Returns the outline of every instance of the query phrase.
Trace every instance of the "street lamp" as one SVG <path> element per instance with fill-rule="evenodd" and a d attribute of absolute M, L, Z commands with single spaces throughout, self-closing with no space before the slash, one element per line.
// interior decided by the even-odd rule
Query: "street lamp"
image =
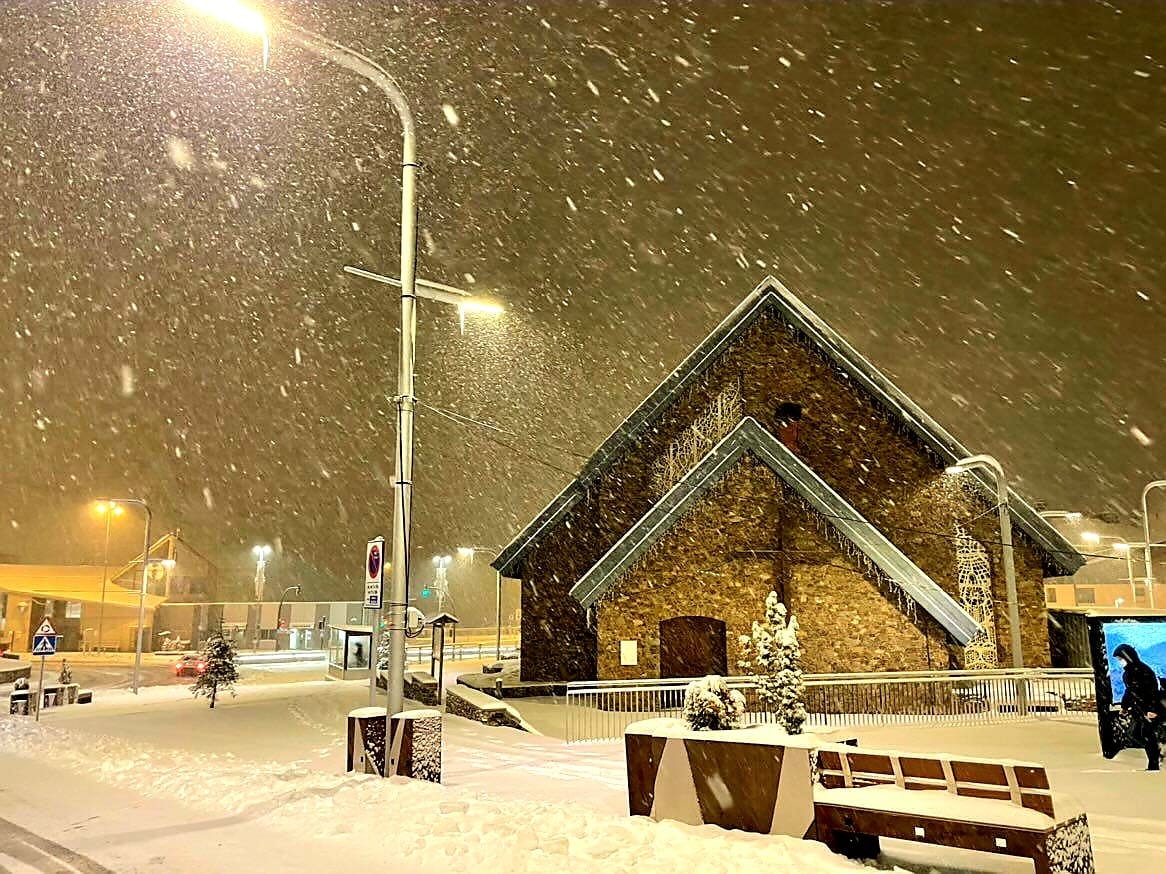
<path fill-rule="evenodd" d="M 992 455 L 978 454 L 960 460 L 945 470 L 948 475 L 959 475 L 972 470 L 985 470 L 991 473 L 995 481 L 998 501 L 998 509 L 1004 569 L 1006 581 L 1013 667 L 1024 668 L 1016 577 L 1015 573 L 1007 480 L 1001 464 Z"/>
<path fill-rule="evenodd" d="M 267 19 L 235 0 L 188 0 L 191 4 L 244 31 L 263 38 L 265 63 L 271 38 L 273 34 L 360 75 L 382 91 L 398 115 L 402 128 L 402 175 L 400 247 L 400 303 L 401 323 L 397 386 L 396 473 L 397 507 L 393 515 L 393 545 L 389 599 L 390 658 L 387 687 L 387 716 L 402 711 L 404 698 L 405 633 L 408 592 L 408 536 L 411 526 L 413 471 L 414 369 L 417 285 L 416 280 L 416 172 L 417 166 L 415 124 L 403 91 L 391 75 L 373 60 L 341 44 L 281 19 Z"/>
<path fill-rule="evenodd" d="M 254 590 L 255 594 L 254 598 L 256 602 L 262 601 L 263 594 L 265 586 L 265 569 L 268 557 L 272 552 L 272 547 L 268 545 L 257 545 L 253 547 L 252 551 L 256 558 L 256 571 L 254 581 Z"/>
<path fill-rule="evenodd" d="M 502 610 L 502 579 L 501 572 L 496 570 L 496 660 L 501 660 Z M 458 547 L 458 554 L 472 565 L 475 553 L 483 553 L 497 557 L 500 553 L 499 549 L 474 546 L 472 547 Z"/>
<path fill-rule="evenodd" d="M 452 557 L 448 555 L 443 556 L 434 556 L 432 560 L 435 567 L 435 582 L 434 587 L 438 596 L 438 611 L 444 610 L 445 605 L 445 601 L 448 596 L 448 582 L 446 572 L 452 561 Z"/>
<path fill-rule="evenodd" d="M 103 651 L 103 624 L 108 578 L 109 560 L 109 547 L 112 518 L 124 514 L 124 508 L 115 502 L 99 501 L 95 506 L 96 512 L 105 517 L 105 528 L 103 562 L 103 571 L 101 595 L 97 633 L 97 646 L 99 652 Z"/>
<path fill-rule="evenodd" d="M 285 588 L 281 595 L 277 609 L 275 637 L 275 651 L 279 652 L 279 638 L 281 619 L 282 608 L 286 597 L 289 592 L 295 592 L 298 597 L 301 593 L 301 587 L 297 585 Z M 289 634 L 290 632 L 290 620 L 289 622 Z"/>
<path fill-rule="evenodd" d="M 142 652 L 145 611 L 145 598 L 147 590 L 150 558 L 152 513 L 145 500 L 133 498 L 120 498 L 116 499 L 99 499 L 99 503 L 110 505 L 119 504 L 126 505 L 130 504 L 140 506 L 145 514 L 145 527 L 142 563 L 143 563 L 141 586 L 139 597 L 139 606 L 135 653 L 135 659 L 132 682 L 132 690 L 134 694 L 139 694 L 139 683 Z"/>
<path fill-rule="evenodd" d="M 1147 499 L 1148 493 L 1152 490 L 1166 487 L 1166 480 L 1156 480 L 1148 483 L 1142 491 L 1142 507 L 1145 548 L 1146 583 L 1149 600 L 1149 608 L 1155 609 L 1154 581 L 1151 548 L 1150 528 Z"/>

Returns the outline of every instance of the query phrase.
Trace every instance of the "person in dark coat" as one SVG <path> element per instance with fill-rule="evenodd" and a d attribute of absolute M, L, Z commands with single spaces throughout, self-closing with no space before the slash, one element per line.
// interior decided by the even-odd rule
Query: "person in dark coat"
<path fill-rule="evenodd" d="M 1160 754 L 1158 738 L 1158 727 L 1163 723 L 1163 695 L 1155 671 L 1141 660 L 1136 650 L 1128 644 L 1122 643 L 1114 649 L 1114 656 L 1123 667 L 1123 683 L 1126 689 L 1121 702 L 1122 711 L 1132 716 L 1134 730 L 1134 738 L 1142 743 L 1148 758 L 1148 770 L 1155 771 L 1160 770 Z"/>

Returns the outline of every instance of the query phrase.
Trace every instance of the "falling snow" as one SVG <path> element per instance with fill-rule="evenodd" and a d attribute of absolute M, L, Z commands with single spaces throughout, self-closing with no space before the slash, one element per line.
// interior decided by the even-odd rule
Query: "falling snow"
<path fill-rule="evenodd" d="M 466 318 L 426 300 L 418 308 L 418 463 L 414 534 L 420 555 L 466 542 L 503 543 L 543 506 L 601 440 L 760 279 L 772 271 L 967 445 L 1000 454 L 1028 495 L 1059 505 L 1134 513 L 1141 484 L 1166 469 L 1152 425 L 1164 417 L 1155 387 L 1166 380 L 1160 253 L 1166 249 L 1160 99 L 1166 6 L 1082 4 L 1057 17 L 1020 5 L 797 4 L 779 17 L 770 4 L 336 4 L 307 0 L 284 13 L 367 53 L 398 78 L 418 119 L 418 275 L 503 300 L 504 319 Z M 259 537 L 287 544 L 281 571 L 318 582 L 318 592 L 348 593 L 352 557 L 391 514 L 398 319 L 395 289 L 343 274 L 348 264 L 395 276 L 399 270 L 400 139 L 396 117 L 371 87 L 275 41 L 268 70 L 253 47 L 212 27 L 192 29 L 181 4 L 9 0 L 1 5 L 4 143 L 0 147 L 0 522 L 0 552 L 42 561 L 62 545 L 79 560 L 97 560 L 96 529 L 72 524 L 79 506 L 109 488 L 142 489 L 159 518 L 234 567 Z M 506 428 L 518 438 L 442 418 L 433 407 Z M 465 570 L 487 592 L 479 609 L 489 617 L 489 570 Z"/>

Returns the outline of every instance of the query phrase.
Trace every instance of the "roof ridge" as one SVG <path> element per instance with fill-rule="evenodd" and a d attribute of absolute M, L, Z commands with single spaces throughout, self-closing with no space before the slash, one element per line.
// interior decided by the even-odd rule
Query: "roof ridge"
<path fill-rule="evenodd" d="M 973 454 L 775 277 L 768 274 L 624 420 L 600 445 L 571 482 L 507 546 L 491 565 L 505 575 L 517 571 L 526 552 L 582 498 L 586 486 L 606 472 L 631 442 L 698 377 L 764 313 L 772 307 L 785 322 L 901 424 L 945 465 Z M 1040 548 L 1050 564 L 1070 576 L 1085 563 L 1065 537 L 1016 492 L 1010 489 L 1010 504 L 1018 527 Z M 983 471 L 975 470 L 968 473 L 992 501 L 996 490 Z"/>

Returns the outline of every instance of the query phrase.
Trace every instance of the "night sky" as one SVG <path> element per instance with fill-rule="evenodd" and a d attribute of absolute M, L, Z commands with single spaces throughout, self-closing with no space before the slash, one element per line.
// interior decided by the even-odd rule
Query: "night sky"
<path fill-rule="evenodd" d="M 1166 3 L 389 3 L 305 1 L 267 5 L 373 56 L 401 80 L 418 117 L 421 158 L 419 275 L 497 297 L 511 308 L 502 320 L 470 319 L 461 336 L 455 312 L 427 303 L 419 315 L 417 388 L 421 403 L 500 426 L 508 435 L 419 411 L 414 542 L 417 563 L 462 544 L 501 545 L 554 495 L 592 449 L 764 275 L 775 274 L 971 448 L 998 455 L 1027 495 L 1059 508 L 1132 511 L 1145 480 L 1166 474 L 1163 388 L 1166 114 Z M 252 543 L 276 543 L 269 579 L 294 566 L 308 579 L 345 578 L 357 595 L 364 539 L 391 530 L 392 417 L 385 397 L 395 390 L 398 309 L 391 290 L 343 275 L 343 264 L 397 272 L 400 138 L 396 118 L 363 82 L 277 41 L 265 72 L 259 44 L 170 2 L 2 0 L 0 21 L 0 551 L 26 561 L 95 561 L 101 529 L 88 504 L 101 493 L 146 496 L 159 519 L 244 576 Z M 117 548 L 131 553 L 140 533 L 127 524 Z"/>

